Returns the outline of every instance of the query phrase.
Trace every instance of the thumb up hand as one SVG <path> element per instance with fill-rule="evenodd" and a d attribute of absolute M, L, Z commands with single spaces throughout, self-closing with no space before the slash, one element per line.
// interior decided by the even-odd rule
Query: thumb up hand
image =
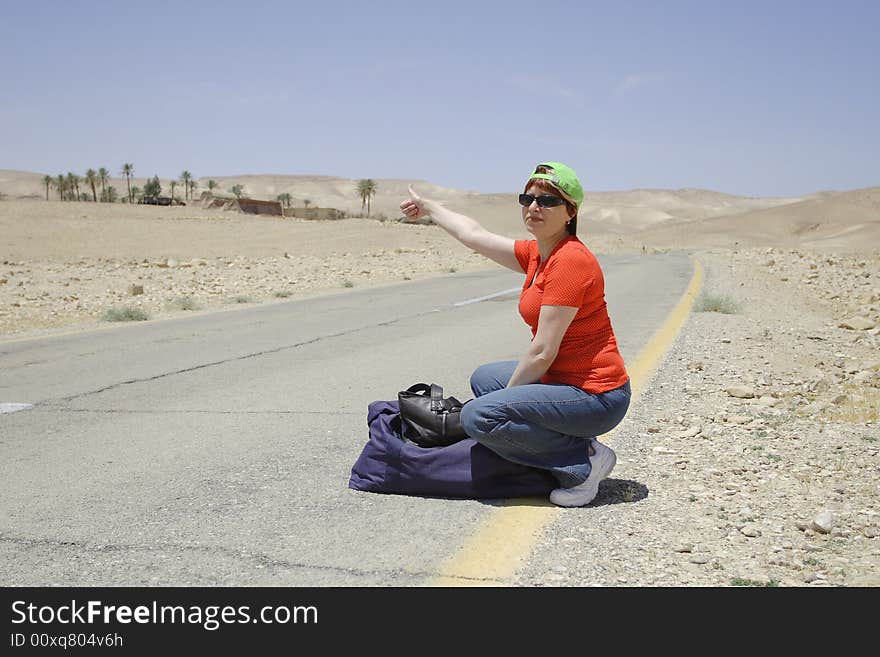
<path fill-rule="evenodd" d="M 412 185 L 408 185 L 409 198 L 400 203 L 400 207 L 408 221 L 415 221 L 427 215 L 428 213 L 425 207 L 425 200 L 413 189 Z"/>

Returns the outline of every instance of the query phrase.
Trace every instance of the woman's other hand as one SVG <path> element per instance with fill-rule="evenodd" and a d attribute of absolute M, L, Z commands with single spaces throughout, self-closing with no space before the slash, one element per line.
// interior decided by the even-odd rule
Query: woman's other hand
<path fill-rule="evenodd" d="M 400 207 L 408 221 L 416 221 L 430 214 L 425 207 L 425 200 L 417 194 L 410 184 L 408 187 L 409 194 L 409 198 L 400 203 Z"/>

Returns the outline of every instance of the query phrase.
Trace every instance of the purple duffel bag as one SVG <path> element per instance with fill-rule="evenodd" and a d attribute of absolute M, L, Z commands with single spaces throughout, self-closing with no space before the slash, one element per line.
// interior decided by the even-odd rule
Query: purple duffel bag
<path fill-rule="evenodd" d="M 424 448 L 402 438 L 398 401 L 377 401 L 369 404 L 367 422 L 369 429 L 369 439 L 352 469 L 348 487 L 356 490 L 373 492 L 425 496 L 475 498 L 547 497 L 552 489 L 558 487 L 556 480 L 549 472 L 508 461 L 472 439 L 467 438 L 448 446 Z"/>

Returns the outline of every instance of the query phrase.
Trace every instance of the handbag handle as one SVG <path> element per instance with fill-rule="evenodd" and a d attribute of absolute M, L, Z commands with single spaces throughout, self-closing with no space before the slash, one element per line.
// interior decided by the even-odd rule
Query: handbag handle
<path fill-rule="evenodd" d="M 406 392 L 420 394 L 426 396 L 430 396 L 430 410 L 437 412 L 444 410 L 443 399 L 443 390 L 442 386 L 435 384 L 418 383 L 408 387 Z"/>

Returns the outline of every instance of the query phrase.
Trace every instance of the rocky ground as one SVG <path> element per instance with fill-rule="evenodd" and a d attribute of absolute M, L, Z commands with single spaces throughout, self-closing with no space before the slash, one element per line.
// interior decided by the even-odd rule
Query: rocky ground
<path fill-rule="evenodd" d="M 880 586 L 880 295 L 880 258 L 769 250 L 703 252 L 697 256 L 705 268 L 704 290 L 710 294 L 695 306 L 720 307 L 728 312 L 693 312 L 657 374 L 607 441 L 618 453 L 618 464 L 591 507 L 563 511 L 558 525 L 543 535 L 535 558 L 519 577 L 519 585 L 587 586 Z"/>
<path fill-rule="evenodd" d="M 351 251 L 323 256 L 290 254 L 274 257 L 233 256 L 179 260 L 174 258 L 144 259 L 104 258 L 82 258 L 64 262 L 40 260 L 0 260 L 0 337 L 32 336 L 64 328 L 87 328 L 139 314 L 142 319 L 160 319 L 188 313 L 217 310 L 248 304 L 274 302 L 342 291 L 348 288 L 381 285 L 485 267 L 485 258 L 465 252 L 451 255 L 448 249 L 437 247 L 408 248 L 398 247 Z"/>
<path fill-rule="evenodd" d="M 181 207 L 131 206 L 114 204 L 9 201 L 0 203 L 0 338 L 19 338 L 65 330 L 97 327 L 111 318 L 163 318 L 257 303 L 268 303 L 342 291 L 348 288 L 384 285 L 450 273 L 485 268 L 488 261 L 455 242 L 438 227 L 359 218 L 334 221 L 316 221 L 230 213 L 193 206 Z M 600 252 L 619 248 L 620 237 L 602 236 L 591 242 Z M 515 214 L 510 225 L 517 226 Z"/>

